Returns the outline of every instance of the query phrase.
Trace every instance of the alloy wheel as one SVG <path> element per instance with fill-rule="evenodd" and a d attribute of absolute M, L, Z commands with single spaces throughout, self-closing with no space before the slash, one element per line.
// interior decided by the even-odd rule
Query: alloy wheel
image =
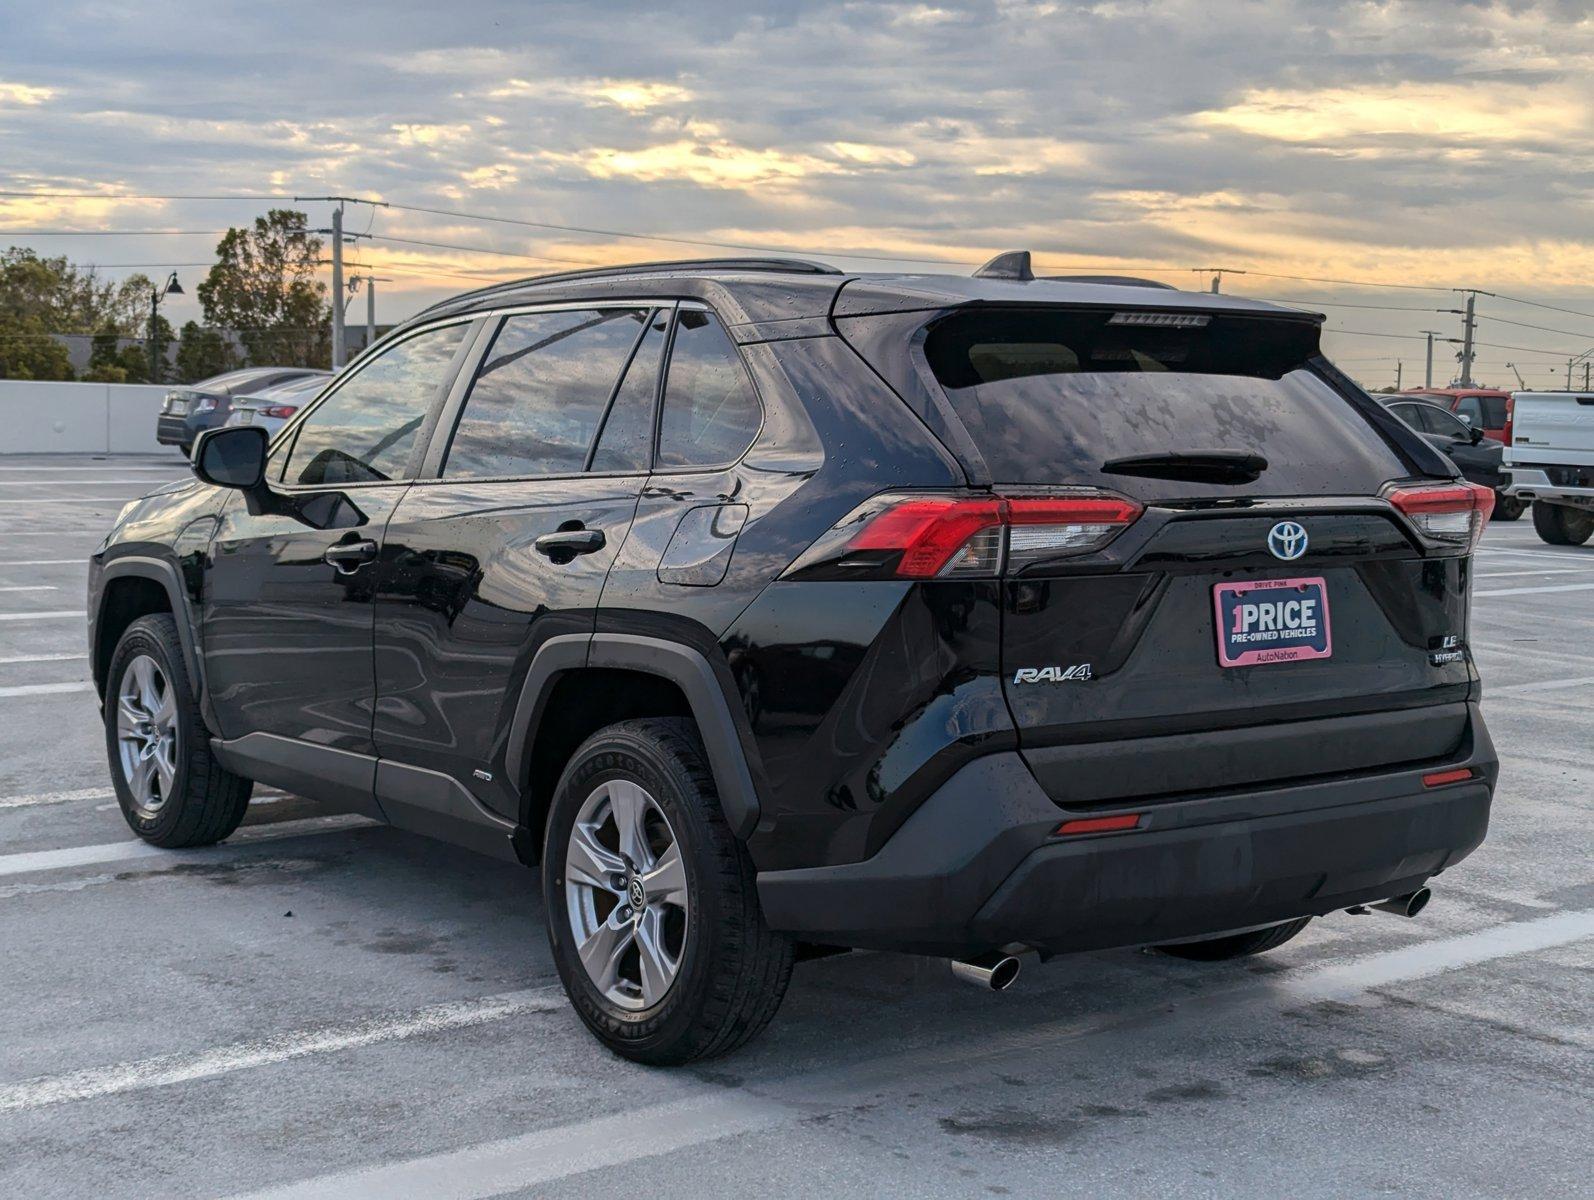
<path fill-rule="evenodd" d="M 172 797 L 178 761 L 178 734 L 175 690 L 158 662 L 150 655 L 140 654 L 129 660 L 116 691 L 116 715 L 118 751 L 121 769 L 137 816 L 153 820 Z"/>
<path fill-rule="evenodd" d="M 568 839 L 564 887 L 569 923 L 575 949 L 593 985 L 611 1002 L 630 1011 L 650 1008 L 663 999 L 680 970 L 690 916 L 686 875 L 680 847 L 670 822 L 655 798 L 633 780 L 613 779 L 600 784 L 582 803 Z"/>

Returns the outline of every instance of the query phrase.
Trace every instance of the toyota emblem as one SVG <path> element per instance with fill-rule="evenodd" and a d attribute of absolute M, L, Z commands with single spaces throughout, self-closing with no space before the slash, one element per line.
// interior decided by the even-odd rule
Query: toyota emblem
<path fill-rule="evenodd" d="M 1291 521 L 1283 521 L 1275 524 L 1269 532 L 1267 539 L 1267 547 L 1275 557 L 1284 561 L 1292 561 L 1298 559 L 1305 553 L 1308 543 L 1307 531 L 1298 523 Z"/>

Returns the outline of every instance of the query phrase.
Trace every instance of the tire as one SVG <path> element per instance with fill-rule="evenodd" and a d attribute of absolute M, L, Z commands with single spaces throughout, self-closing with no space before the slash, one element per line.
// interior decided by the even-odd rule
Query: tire
<path fill-rule="evenodd" d="M 1163 945 L 1156 948 L 1164 954 L 1192 961 L 1213 962 L 1254 955 L 1273 950 L 1294 938 L 1309 924 L 1311 917 L 1303 917 L 1261 929 L 1198 941 Z"/>
<path fill-rule="evenodd" d="M 543 859 L 543 890 L 554 961 L 572 1006 L 598 1040 L 623 1058 L 651 1065 L 677 1065 L 734 1051 L 758 1034 L 776 1014 L 790 980 L 795 945 L 766 926 L 758 901 L 752 860 L 726 824 L 694 724 L 684 718 L 624 721 L 601 730 L 578 748 L 566 767 L 549 811 Z M 621 843 L 616 814 L 642 813 L 631 843 Z M 578 947 L 584 944 L 599 970 L 588 970 Z M 613 872 L 603 887 L 585 881 L 606 871 Z M 648 892 L 647 880 L 667 877 L 656 892 Z M 640 921 L 632 905 L 639 894 L 644 900 Z M 673 846 L 678 867 L 665 872 Z M 580 861 L 571 869 L 572 848 Z"/>
<path fill-rule="evenodd" d="M 1526 510 L 1528 506 L 1528 502 L 1496 492 L 1495 503 L 1491 517 L 1491 521 L 1512 522 L 1518 520 Z"/>
<path fill-rule="evenodd" d="M 107 674 L 104 718 L 110 774 L 122 813 L 133 832 L 146 841 L 168 849 L 213 844 L 227 837 L 242 823 L 253 782 L 223 769 L 210 753 L 209 736 L 184 664 L 176 621 L 166 613 L 140 617 L 125 630 L 114 651 Z M 141 757 L 147 770 L 141 777 L 137 764 Z"/>
<path fill-rule="evenodd" d="M 1554 545 L 1572 546 L 1585 544 L 1594 533 L 1594 510 L 1586 510 L 1538 499 L 1532 506 L 1533 523 L 1536 531 L 1544 542 Z"/>

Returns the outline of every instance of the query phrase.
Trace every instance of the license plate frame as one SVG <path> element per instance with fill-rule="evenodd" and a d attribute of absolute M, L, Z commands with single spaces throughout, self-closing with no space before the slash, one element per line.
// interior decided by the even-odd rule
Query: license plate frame
<path fill-rule="evenodd" d="M 1213 585 L 1214 630 L 1219 666 L 1231 668 L 1331 658 L 1333 653 L 1329 596 L 1324 576 L 1230 581 Z M 1244 610 L 1248 597 L 1253 597 L 1251 613 Z"/>

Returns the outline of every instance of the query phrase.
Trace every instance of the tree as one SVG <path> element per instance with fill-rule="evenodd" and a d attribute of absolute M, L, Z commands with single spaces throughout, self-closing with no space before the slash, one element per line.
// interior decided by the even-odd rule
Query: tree
<path fill-rule="evenodd" d="M 127 382 L 127 370 L 119 359 L 120 334 L 113 324 L 107 323 L 94 335 L 88 369 L 82 377 L 87 381 L 120 383 Z"/>
<path fill-rule="evenodd" d="M 181 328 L 176 358 L 176 372 L 178 380 L 185 383 L 197 382 L 232 369 L 236 364 L 232 348 L 218 330 L 200 326 L 197 322 L 189 321 Z"/>
<path fill-rule="evenodd" d="M 30 251 L 13 247 L 0 255 L 0 377 L 36 380 L 71 380 L 73 373 L 65 346 L 51 336 L 56 330 L 51 326 L 52 303 L 59 280 L 57 273 Z"/>
<path fill-rule="evenodd" d="M 206 324 L 235 331 L 250 364 L 325 367 L 330 363 L 329 309 L 326 287 L 315 278 L 323 243 L 307 231 L 305 213 L 275 208 L 247 229 L 231 228 L 217 246 L 218 261 L 197 289 Z"/>

